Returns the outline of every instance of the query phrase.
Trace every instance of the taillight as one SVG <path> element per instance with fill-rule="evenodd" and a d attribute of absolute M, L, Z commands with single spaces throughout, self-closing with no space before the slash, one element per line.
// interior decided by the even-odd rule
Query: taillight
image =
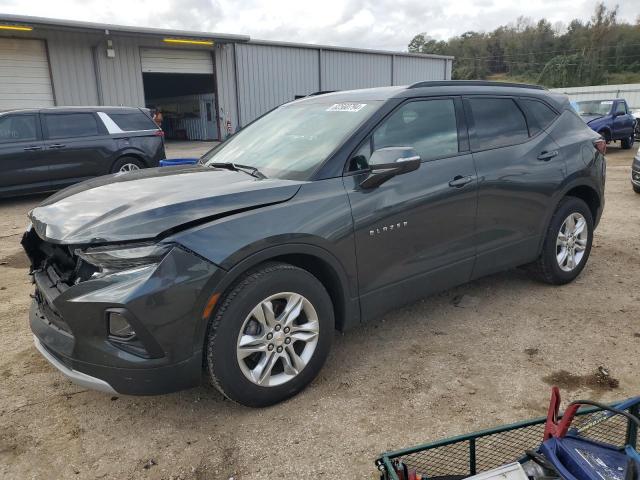
<path fill-rule="evenodd" d="M 605 140 L 601 138 L 601 139 L 596 140 L 593 142 L 594 146 L 602 155 L 606 154 L 607 145 Z"/>
<path fill-rule="evenodd" d="M 164 137 L 165 134 L 163 130 L 159 129 L 157 130 L 156 130 L 154 135 L 156 136 L 163 137 Z"/>

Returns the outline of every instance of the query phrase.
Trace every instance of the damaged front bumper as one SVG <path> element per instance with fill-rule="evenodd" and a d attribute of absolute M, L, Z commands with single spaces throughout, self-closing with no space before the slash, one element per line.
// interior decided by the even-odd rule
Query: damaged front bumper
<path fill-rule="evenodd" d="M 36 347 L 47 360 L 72 381 L 85 387 L 110 393 L 131 394 L 162 394 L 195 386 L 200 383 L 202 372 L 202 332 L 206 329 L 202 315 L 211 283 L 221 271 L 212 263 L 176 245 L 159 263 L 72 284 L 66 283 L 54 266 L 45 262 L 43 266 L 34 267 L 33 276 L 35 291 L 29 317 Z M 125 340 L 112 337 L 109 330 L 109 312 L 115 312 L 126 317 L 135 331 L 135 336 Z"/>
<path fill-rule="evenodd" d="M 107 393 L 117 393 L 115 389 L 105 381 L 72 369 L 68 367 L 49 352 L 36 335 L 34 335 L 34 343 L 36 348 L 43 356 L 47 361 L 73 382 L 81 386 L 94 390 L 101 391 Z"/>

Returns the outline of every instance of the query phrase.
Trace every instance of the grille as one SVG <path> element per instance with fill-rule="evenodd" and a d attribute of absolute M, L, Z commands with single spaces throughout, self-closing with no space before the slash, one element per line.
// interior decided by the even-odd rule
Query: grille
<path fill-rule="evenodd" d="M 63 289 L 56 287 L 55 282 L 46 272 L 38 272 L 34 274 L 34 279 L 36 286 L 34 297 L 36 301 L 43 320 L 63 331 L 72 334 L 72 332 L 68 325 L 62 318 L 52 302 Z M 44 292 L 45 290 L 53 294 L 50 300 Z M 48 268 L 50 274 L 52 268 Z"/>
<path fill-rule="evenodd" d="M 44 241 L 32 229 L 25 234 L 22 241 L 22 245 L 31 261 L 31 268 L 32 272 L 42 271 L 47 273 L 54 284 L 58 285 L 62 284 L 69 286 L 87 279 L 97 270 L 85 262 L 83 262 L 73 253 L 76 247 L 71 245 L 59 245 Z"/>

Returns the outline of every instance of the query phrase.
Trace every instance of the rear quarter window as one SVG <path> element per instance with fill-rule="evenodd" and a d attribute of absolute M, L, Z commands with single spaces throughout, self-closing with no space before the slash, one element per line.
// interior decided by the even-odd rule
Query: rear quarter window
<path fill-rule="evenodd" d="M 124 113 L 106 113 L 120 129 L 124 131 L 151 130 L 156 130 L 158 127 L 148 116 L 141 112 L 128 112 Z"/>
<path fill-rule="evenodd" d="M 477 150 L 513 145 L 526 141 L 529 137 L 527 125 L 524 115 L 514 100 L 510 98 L 469 98 L 468 101 L 470 106 L 474 124 L 475 134 L 471 140 L 472 149 Z"/>
<path fill-rule="evenodd" d="M 552 109 L 544 103 L 540 101 L 532 99 L 523 99 L 519 99 L 526 113 L 528 119 L 530 135 L 533 136 L 537 134 L 548 126 L 557 118 L 558 114 Z"/>

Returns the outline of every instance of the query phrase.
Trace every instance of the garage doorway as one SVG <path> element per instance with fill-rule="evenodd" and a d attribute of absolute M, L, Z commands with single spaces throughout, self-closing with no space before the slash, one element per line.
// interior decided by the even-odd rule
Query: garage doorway
<path fill-rule="evenodd" d="M 143 82 L 146 108 L 162 112 L 163 119 L 162 127 L 168 140 L 209 141 L 219 139 L 216 115 L 214 87 L 213 63 L 210 51 L 197 51 L 173 49 L 141 49 Z"/>

